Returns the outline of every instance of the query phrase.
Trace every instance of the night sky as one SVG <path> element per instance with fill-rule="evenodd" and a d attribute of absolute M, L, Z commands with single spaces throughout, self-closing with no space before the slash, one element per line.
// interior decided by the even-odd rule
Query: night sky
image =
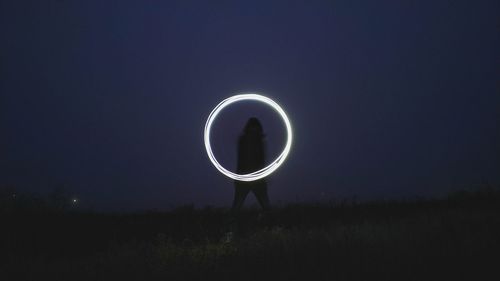
<path fill-rule="evenodd" d="M 360 199 L 404 198 L 439 196 L 455 189 L 484 184 L 500 184 L 500 1 L 241 1 L 62 1 L 1 1 L 0 13 L 0 186 L 13 186 L 21 192 L 49 193 L 56 186 L 64 186 L 79 198 L 82 205 L 102 210 L 166 209 L 186 204 L 228 206 L 233 198 L 233 182 L 218 172 L 209 161 L 203 143 L 203 128 L 209 113 L 219 101 L 236 93 L 255 92 L 269 96 L 283 107 L 291 119 L 295 139 L 288 159 L 269 179 L 269 194 L 273 204 L 322 201 L 355 196 Z M 278 114 L 257 102 L 233 105 L 222 113 L 214 128 L 213 143 L 216 154 L 228 168 L 235 170 L 237 138 L 248 118 L 256 115 L 263 122 L 270 158 L 278 155 L 285 142 L 285 130 Z"/>

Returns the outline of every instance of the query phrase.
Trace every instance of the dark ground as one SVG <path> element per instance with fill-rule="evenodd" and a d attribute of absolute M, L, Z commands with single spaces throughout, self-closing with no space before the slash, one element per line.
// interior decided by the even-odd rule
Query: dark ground
<path fill-rule="evenodd" d="M 333 202 L 329 204 L 291 205 L 275 209 L 272 222 L 261 218 L 257 210 L 245 210 L 239 227 L 229 234 L 227 209 L 219 208 L 194 209 L 188 205 L 170 212 L 154 212 L 130 214 L 104 214 L 73 210 L 48 208 L 42 204 L 19 204 L 5 196 L 1 201 L 0 262 L 0 280 L 222 280 L 500 280 L 500 192 L 496 189 L 484 189 L 479 191 L 467 191 L 455 193 L 444 199 L 373 202 L 359 204 L 354 202 Z"/>

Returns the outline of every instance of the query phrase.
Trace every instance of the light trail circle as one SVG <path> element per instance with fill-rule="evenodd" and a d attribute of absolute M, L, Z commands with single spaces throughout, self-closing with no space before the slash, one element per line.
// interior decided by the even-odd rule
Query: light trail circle
<path fill-rule="evenodd" d="M 276 170 L 285 160 L 291 148 L 292 140 L 292 128 L 289 120 L 285 112 L 278 104 L 268 97 L 256 94 L 238 94 L 225 99 L 214 108 L 207 119 L 204 130 L 204 143 L 209 158 L 215 167 L 224 175 L 235 180 L 248 182 L 257 180 L 266 177 Z M 278 157 L 266 167 L 248 174 L 239 174 L 231 172 L 222 166 L 217 160 L 211 148 L 210 139 L 211 127 L 218 114 L 226 107 L 234 103 L 241 101 L 245 101 L 247 100 L 258 101 L 270 106 L 277 112 L 280 114 L 285 124 L 287 132 L 287 140 L 284 149 Z"/>

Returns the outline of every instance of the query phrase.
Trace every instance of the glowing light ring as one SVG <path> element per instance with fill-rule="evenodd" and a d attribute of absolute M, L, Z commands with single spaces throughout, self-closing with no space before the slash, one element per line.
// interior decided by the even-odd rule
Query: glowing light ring
<path fill-rule="evenodd" d="M 219 103 L 212 111 L 209 116 L 205 125 L 204 134 L 204 141 L 206 150 L 209 157 L 214 166 L 223 174 L 232 179 L 242 181 L 254 181 L 266 177 L 276 170 L 285 160 L 290 150 L 292 142 L 292 130 L 290 122 L 284 110 L 275 102 L 269 98 L 258 94 L 240 94 L 228 98 Z M 262 102 L 270 106 L 280 114 L 285 124 L 287 132 L 287 141 L 284 149 L 282 152 L 274 161 L 264 168 L 248 174 L 237 174 L 230 171 L 223 167 L 216 159 L 212 151 L 210 143 L 210 133 L 212 124 L 220 112 L 226 107 L 236 102 L 245 100 L 250 100 Z"/>

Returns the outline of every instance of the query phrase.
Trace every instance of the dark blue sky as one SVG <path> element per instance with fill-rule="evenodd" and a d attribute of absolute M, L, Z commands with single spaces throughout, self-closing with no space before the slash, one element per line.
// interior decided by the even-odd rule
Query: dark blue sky
<path fill-rule="evenodd" d="M 106 210 L 160 209 L 191 203 L 198 205 L 230 205 L 233 194 L 232 182 L 213 168 L 206 155 L 203 144 L 203 127 L 210 110 L 225 97 L 248 91 L 260 92 L 276 100 L 288 113 L 295 131 L 295 140 L 287 162 L 270 177 L 269 191 L 272 202 L 312 201 L 356 195 L 360 198 L 386 198 L 440 195 L 456 188 L 484 183 L 500 184 L 500 2 L 494 1 L 250 1 L 243 3 L 221 1 L 2 1 L 0 7 L 0 185 L 13 185 L 23 191 L 46 193 L 62 183 L 80 197 L 83 204 Z M 222 115 L 214 133 L 214 146 L 227 166 L 234 165 L 236 138 L 246 118 L 255 115 L 262 117 L 270 152 L 278 154 L 284 139 L 283 129 L 278 116 L 259 104 L 237 105 Z"/>

